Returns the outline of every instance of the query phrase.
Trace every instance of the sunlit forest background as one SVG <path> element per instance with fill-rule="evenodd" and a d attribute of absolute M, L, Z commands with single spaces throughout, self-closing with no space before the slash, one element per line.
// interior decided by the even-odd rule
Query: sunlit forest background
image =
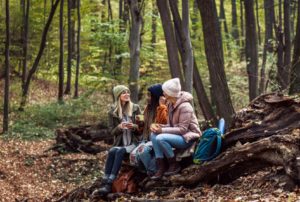
<path fill-rule="evenodd" d="M 53 129 L 61 126 L 93 122 L 105 120 L 107 106 L 112 103 L 111 88 L 116 84 L 137 85 L 138 92 L 133 92 L 133 100 L 144 106 L 144 97 L 147 86 L 156 83 L 161 83 L 175 75 L 173 68 L 183 68 L 185 57 L 184 41 L 180 34 L 188 26 L 188 39 L 192 52 L 188 53 L 193 59 L 193 65 L 200 73 L 193 73 L 201 76 L 201 81 L 194 78 L 194 85 L 200 82 L 206 91 L 193 90 L 183 85 L 183 89 L 192 92 L 195 98 L 195 105 L 199 120 L 207 120 L 222 116 L 222 113 L 233 115 L 234 111 L 243 108 L 256 96 L 263 93 L 278 91 L 288 93 L 296 74 L 290 70 L 293 58 L 297 58 L 295 38 L 298 32 L 297 27 L 298 6 L 296 1 L 255 0 L 249 3 L 242 1 L 212 1 L 208 4 L 190 0 L 185 3 L 179 1 L 169 4 L 160 3 L 153 0 L 137 2 L 136 8 L 130 2 L 119 0 L 98 0 L 64 1 L 63 8 L 58 0 L 31 1 L 27 0 L 10 0 L 9 5 L 9 35 L 10 39 L 9 54 L 9 64 L 10 70 L 8 134 L 13 137 L 26 134 L 41 137 L 51 136 Z M 169 59 L 175 58 L 167 47 L 167 29 L 161 16 L 161 12 L 169 14 L 169 22 L 176 40 L 168 44 L 176 43 L 178 61 Z M 0 15 L 1 23 L 0 46 L 1 52 L 5 53 L 6 37 L 6 1 L 1 0 L 0 5 L 2 11 Z M 225 75 L 217 74 L 226 81 L 218 82 L 220 86 L 226 86 L 224 92 L 230 94 L 218 96 L 217 85 L 213 85 L 213 72 L 224 69 Z M 1 92 L 1 103 L 4 103 L 5 63 L 5 54 L 0 55 Z M 212 116 L 204 115 L 199 96 L 208 98 Z M 132 47 L 135 41 L 139 41 L 138 54 L 139 64 L 134 68 Z M 232 105 L 234 110 L 222 112 L 222 108 L 220 102 L 223 97 L 226 101 L 223 106 Z M 137 10 L 140 25 L 137 29 L 133 28 L 136 24 L 131 9 Z M 204 26 L 211 27 L 211 21 L 217 22 L 216 34 Z M 205 45 L 205 39 L 209 40 L 218 41 L 218 46 L 210 48 L 209 42 Z M 255 78 L 256 85 L 251 96 L 250 80 Z M 180 70 L 183 80 L 189 80 L 185 70 Z M 288 82 L 283 82 L 285 74 L 289 78 Z M 1 106 L 1 112 L 5 108 L 5 104 Z M 137 36 L 131 35 L 138 30 Z M 211 49 L 217 55 L 210 54 Z M 216 39 L 219 33 L 222 38 Z M 222 56 L 220 63 L 218 56 Z M 204 12 L 213 14 L 210 16 Z M 211 20 L 205 20 L 209 16 Z M 139 70 L 134 72 L 133 68 Z M 177 63 L 178 67 L 173 66 Z"/>

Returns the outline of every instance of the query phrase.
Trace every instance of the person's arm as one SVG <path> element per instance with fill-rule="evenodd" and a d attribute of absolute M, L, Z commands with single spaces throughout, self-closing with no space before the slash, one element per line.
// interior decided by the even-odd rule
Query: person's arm
<path fill-rule="evenodd" d="M 117 137 L 118 136 L 121 134 L 122 134 L 122 130 L 120 126 L 120 124 L 115 121 L 114 122 L 113 113 L 110 111 L 108 114 L 108 126 L 109 130 L 112 135 Z"/>

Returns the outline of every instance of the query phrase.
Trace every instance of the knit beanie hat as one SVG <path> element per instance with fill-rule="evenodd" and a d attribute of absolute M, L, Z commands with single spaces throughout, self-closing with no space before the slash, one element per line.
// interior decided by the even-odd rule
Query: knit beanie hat
<path fill-rule="evenodd" d="M 179 97 L 179 95 L 181 91 L 181 86 L 179 78 L 172 78 L 174 79 L 167 80 L 167 81 L 163 83 L 162 88 L 165 93 L 169 96 L 174 97 Z"/>
<path fill-rule="evenodd" d="M 156 100 L 159 100 L 160 96 L 164 96 L 163 95 L 162 85 L 160 84 L 155 84 L 151 86 L 147 89 Z"/>
<path fill-rule="evenodd" d="M 118 85 L 114 87 L 113 90 L 114 99 L 117 100 L 119 96 L 120 96 L 123 91 L 128 90 L 129 92 L 129 88 L 123 85 Z"/>

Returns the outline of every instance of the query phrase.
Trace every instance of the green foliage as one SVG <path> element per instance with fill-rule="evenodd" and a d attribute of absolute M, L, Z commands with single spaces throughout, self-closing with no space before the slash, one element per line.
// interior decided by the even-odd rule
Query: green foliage
<path fill-rule="evenodd" d="M 29 140 L 34 139 L 42 139 L 53 138 L 55 129 L 60 127 L 64 127 L 72 125 L 78 125 L 85 121 L 84 117 L 87 118 L 86 115 L 88 111 L 92 113 L 94 109 L 95 111 L 94 103 L 90 100 L 88 95 L 92 93 L 88 91 L 87 95 L 75 100 L 66 101 L 64 104 L 54 103 L 39 105 L 34 105 L 30 106 L 23 112 L 16 112 L 17 120 L 10 122 L 10 132 L 5 136 L 8 138 L 20 138 Z M 99 114 L 89 113 L 90 116 L 99 116 Z M 93 112 L 97 113 L 97 111 Z"/>

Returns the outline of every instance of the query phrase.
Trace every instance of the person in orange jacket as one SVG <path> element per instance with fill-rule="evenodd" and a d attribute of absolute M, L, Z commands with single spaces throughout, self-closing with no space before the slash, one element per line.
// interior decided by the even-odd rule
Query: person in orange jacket
<path fill-rule="evenodd" d="M 162 84 L 154 84 L 148 88 L 147 99 L 147 105 L 144 111 L 144 120 L 142 121 L 140 120 L 143 125 L 142 137 L 143 137 L 142 143 L 131 153 L 130 158 L 131 164 L 141 167 L 146 170 L 147 174 L 150 176 L 156 172 L 156 164 L 154 156 L 153 148 L 151 142 L 149 138 L 151 133 L 150 129 L 151 123 L 162 124 L 166 124 L 167 122 L 168 113 L 165 99 L 163 95 Z"/>

